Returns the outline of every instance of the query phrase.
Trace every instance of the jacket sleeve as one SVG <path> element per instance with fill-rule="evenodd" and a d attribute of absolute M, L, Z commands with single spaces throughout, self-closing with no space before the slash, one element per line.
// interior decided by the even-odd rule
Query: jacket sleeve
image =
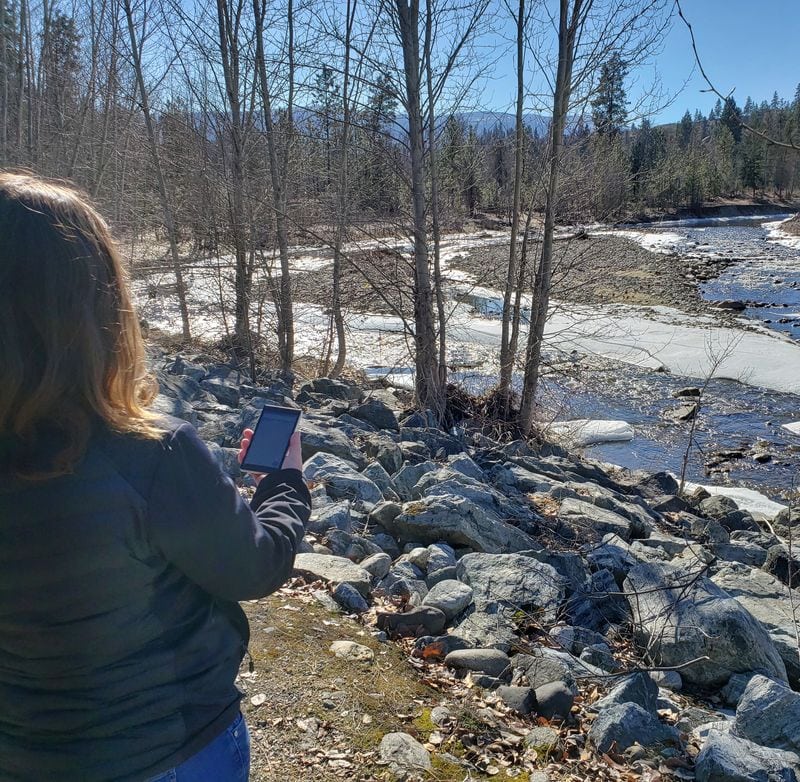
<path fill-rule="evenodd" d="M 310 495 L 299 470 L 280 470 L 263 478 L 249 507 L 191 426 L 184 423 L 167 440 L 150 490 L 148 535 L 152 546 L 190 579 L 214 596 L 234 601 L 263 597 L 279 588 L 288 578 L 310 514 Z"/>

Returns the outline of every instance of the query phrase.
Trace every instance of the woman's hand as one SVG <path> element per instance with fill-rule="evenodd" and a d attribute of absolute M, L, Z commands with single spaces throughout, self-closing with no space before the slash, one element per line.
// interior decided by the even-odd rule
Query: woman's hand
<path fill-rule="evenodd" d="M 301 436 L 300 432 L 295 432 L 291 437 L 288 449 L 282 465 L 282 469 L 296 469 L 302 471 L 303 466 L 302 461 L 302 457 Z M 253 430 L 248 428 L 244 430 L 240 448 L 238 455 L 238 460 L 240 464 L 242 463 L 253 436 Z M 264 476 L 264 474 L 255 473 L 251 473 L 257 485 Z"/>
<path fill-rule="evenodd" d="M 282 469 L 296 469 L 302 471 L 303 467 L 302 458 L 301 435 L 297 430 L 291 437 L 288 449 L 282 465 Z"/>
<path fill-rule="evenodd" d="M 248 428 L 244 430 L 242 438 L 239 452 L 237 457 L 240 464 L 243 462 L 254 433 L 252 429 Z M 256 473 L 250 473 L 257 485 L 264 476 L 264 474 Z"/>

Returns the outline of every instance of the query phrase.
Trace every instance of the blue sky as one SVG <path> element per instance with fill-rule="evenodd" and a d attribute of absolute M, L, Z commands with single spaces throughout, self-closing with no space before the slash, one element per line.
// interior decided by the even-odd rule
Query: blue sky
<path fill-rule="evenodd" d="M 748 95 L 758 102 L 771 99 L 775 90 L 783 99 L 791 99 L 800 80 L 800 0 L 682 0 L 684 13 L 693 26 L 703 64 L 709 76 L 722 93 L 732 90 L 740 106 Z M 669 106 L 660 106 L 650 118 L 655 123 L 677 121 L 687 109 L 709 111 L 717 100 L 715 96 L 701 92 L 706 85 L 695 67 L 688 30 L 676 15 L 670 32 L 664 41 L 661 52 L 640 73 L 631 73 L 628 88 L 632 103 L 636 102 L 637 92 L 652 84 L 654 72 L 658 74 L 663 93 L 673 96 L 680 92 Z M 496 76 L 488 81 L 491 109 L 512 111 L 515 82 L 513 56 L 504 58 L 507 65 L 496 68 Z"/>

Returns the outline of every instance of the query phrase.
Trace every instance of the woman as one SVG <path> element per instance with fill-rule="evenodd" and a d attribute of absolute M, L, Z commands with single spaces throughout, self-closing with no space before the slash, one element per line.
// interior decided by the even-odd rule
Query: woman
<path fill-rule="evenodd" d="M 142 340 L 120 260 L 105 222 L 76 190 L 29 176 L 0 173 L 0 781 L 5 782 L 143 782 L 235 782 L 248 779 L 249 743 L 234 682 L 248 642 L 248 623 L 236 601 L 261 597 L 277 589 L 289 575 L 310 511 L 310 495 L 302 480 L 299 438 L 295 436 L 282 470 L 261 479 L 249 508 L 188 423 L 159 419 L 146 410 L 153 391 L 145 373 Z"/>

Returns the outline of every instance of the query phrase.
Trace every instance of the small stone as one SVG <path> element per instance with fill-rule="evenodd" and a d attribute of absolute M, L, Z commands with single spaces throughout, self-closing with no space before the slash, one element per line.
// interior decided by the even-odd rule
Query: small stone
<path fill-rule="evenodd" d="M 366 601 L 358 591 L 351 585 L 347 583 L 339 583 L 333 591 L 333 600 L 347 612 L 354 614 L 361 614 L 369 610 L 369 606 Z"/>
<path fill-rule="evenodd" d="M 360 566 L 377 579 L 382 579 L 387 575 L 391 567 L 392 561 L 390 556 L 385 553 L 374 554 L 360 562 Z"/>
<path fill-rule="evenodd" d="M 445 659 L 445 664 L 459 671 L 471 671 L 497 677 L 502 676 L 510 672 L 511 661 L 505 653 L 496 649 L 461 649 L 449 653 Z"/>
<path fill-rule="evenodd" d="M 423 601 L 423 605 L 428 605 L 439 609 L 444 613 L 448 621 L 452 620 L 468 607 L 471 603 L 473 598 L 473 591 L 471 587 L 457 580 L 444 580 L 433 585 Z"/>
<path fill-rule="evenodd" d="M 546 719 L 559 719 L 563 720 L 569 717 L 574 702 L 575 696 L 571 688 L 563 682 L 558 681 L 542 685 L 535 690 L 535 696 L 537 703 L 537 713 Z"/>
<path fill-rule="evenodd" d="M 396 635 L 407 637 L 418 637 L 422 635 L 436 635 L 442 632 L 446 625 L 446 617 L 439 609 L 428 606 L 422 606 L 403 613 L 377 613 L 377 624 L 379 628 Z"/>
<path fill-rule="evenodd" d="M 537 755 L 541 758 L 546 758 L 558 750 L 560 743 L 560 737 L 559 732 L 549 727 L 541 726 L 532 729 L 526 736 L 524 740 L 526 745 L 536 751 Z"/>
<path fill-rule="evenodd" d="M 530 687 L 505 685 L 497 688 L 496 693 L 507 707 L 520 714 L 525 715 L 535 711 L 537 707 L 536 697 L 533 690 Z"/>
<path fill-rule="evenodd" d="M 438 706 L 431 709 L 430 716 L 431 722 L 435 725 L 439 727 L 447 723 L 452 717 L 452 716 L 448 708 L 444 706 Z"/>
<path fill-rule="evenodd" d="M 344 640 L 338 640 L 331 643 L 330 650 L 336 657 L 352 661 L 365 662 L 371 662 L 374 658 L 374 652 L 368 647 L 352 641 Z"/>
<path fill-rule="evenodd" d="M 405 779 L 410 775 L 433 770 L 429 752 L 413 737 L 405 733 L 389 733 L 384 736 L 379 747 L 380 762 L 387 764 L 390 772 L 396 779 Z"/>
<path fill-rule="evenodd" d="M 678 671 L 652 671 L 649 676 L 656 684 L 659 687 L 670 690 L 674 692 L 678 692 L 682 689 L 683 685 L 682 677 Z"/>

